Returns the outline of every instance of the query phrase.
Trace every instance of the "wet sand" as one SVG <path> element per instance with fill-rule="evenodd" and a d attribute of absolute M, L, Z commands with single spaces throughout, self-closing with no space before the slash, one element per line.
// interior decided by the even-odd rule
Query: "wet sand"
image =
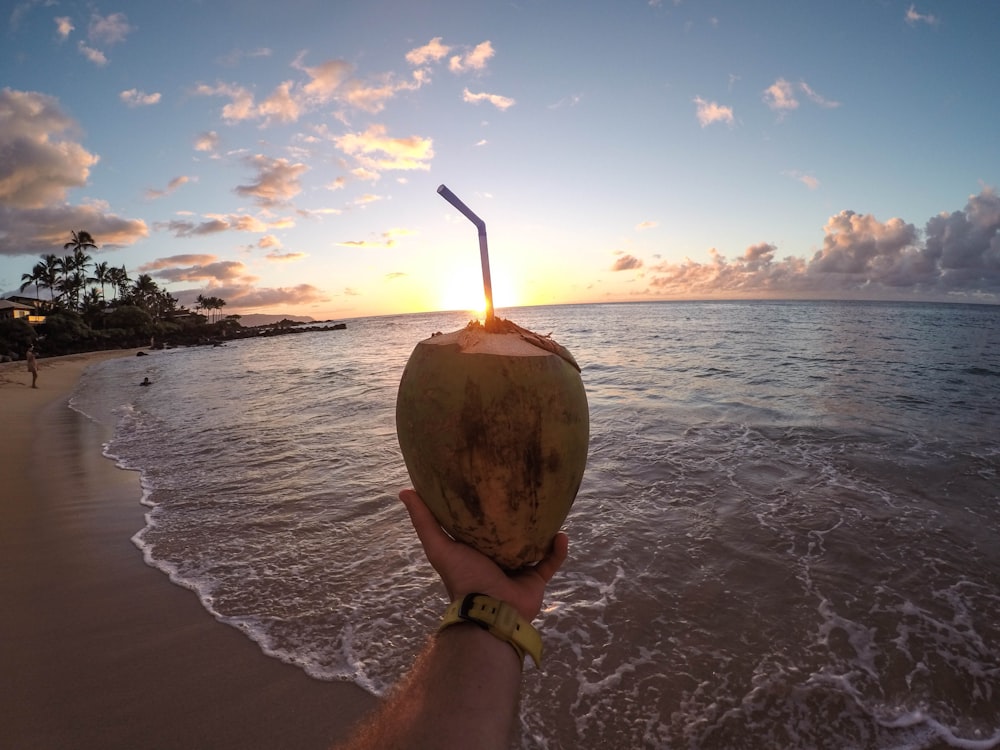
<path fill-rule="evenodd" d="M 242 633 L 213 619 L 191 591 L 172 584 L 163 573 L 146 565 L 130 539 L 144 524 L 138 473 L 121 470 L 101 455 L 101 446 L 110 436 L 103 428 L 68 407 L 68 396 L 86 365 L 110 356 L 135 356 L 135 350 L 39 359 L 38 389 L 30 389 L 31 378 L 23 362 L 0 365 L 0 423 L 5 428 L 0 460 L 0 700 L 0 747 L 27 750 L 35 748 L 212 750 L 268 748 L 324 749 L 345 736 L 353 723 L 376 704 L 374 698 L 353 684 L 323 682 L 264 654 Z"/>

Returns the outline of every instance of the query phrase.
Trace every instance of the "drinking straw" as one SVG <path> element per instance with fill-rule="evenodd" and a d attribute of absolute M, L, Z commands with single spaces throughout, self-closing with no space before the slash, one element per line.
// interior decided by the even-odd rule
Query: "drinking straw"
<path fill-rule="evenodd" d="M 442 183 L 438 188 L 437 192 L 471 221 L 477 227 L 478 231 L 484 290 L 486 302 L 486 316 L 485 325 L 489 326 L 494 318 L 494 313 L 486 229 L 485 222 L 470 209 L 449 189 Z"/>

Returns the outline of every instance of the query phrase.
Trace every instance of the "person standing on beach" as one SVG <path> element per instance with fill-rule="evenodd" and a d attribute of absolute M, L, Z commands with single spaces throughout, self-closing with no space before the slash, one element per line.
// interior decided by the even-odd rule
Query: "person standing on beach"
<path fill-rule="evenodd" d="M 502 635 L 504 627 L 488 628 L 478 617 L 453 616 L 460 610 L 507 612 L 512 630 L 535 632 L 530 624 L 541 608 L 546 585 L 567 557 L 568 537 L 558 532 L 546 557 L 536 565 L 508 574 L 482 553 L 449 537 L 417 494 L 409 489 L 399 493 L 429 562 L 438 573 L 453 604 L 447 610 L 444 621 L 407 674 L 375 712 L 339 750 L 415 749 L 475 747 L 479 750 L 505 750 L 509 748 L 517 715 L 524 652 L 532 653 L 516 635 L 512 640 Z"/>
<path fill-rule="evenodd" d="M 32 382 L 31 387 L 36 388 L 38 369 L 36 358 L 34 351 L 34 346 L 30 345 L 26 353 L 27 369 L 32 375 Z"/>

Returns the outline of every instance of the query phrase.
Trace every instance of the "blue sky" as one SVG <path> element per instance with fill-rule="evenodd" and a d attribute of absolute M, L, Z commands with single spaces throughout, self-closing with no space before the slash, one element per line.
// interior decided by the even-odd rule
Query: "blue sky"
<path fill-rule="evenodd" d="M 329 3 L 318 0 L 130 3 L 27 0 L 0 19 L 0 294 L 12 294 L 43 253 L 60 253 L 72 230 L 88 230 L 101 246 L 94 259 L 150 275 L 187 305 L 201 293 L 227 299 L 226 313 L 269 312 L 332 318 L 476 306 L 482 298 L 476 229 L 435 193 L 444 182 L 487 222 L 496 305 L 729 297 L 881 298 L 1000 302 L 1000 105 L 994 48 L 1000 2 L 722 2 L 626 0 L 583 2 L 552 0 Z"/>

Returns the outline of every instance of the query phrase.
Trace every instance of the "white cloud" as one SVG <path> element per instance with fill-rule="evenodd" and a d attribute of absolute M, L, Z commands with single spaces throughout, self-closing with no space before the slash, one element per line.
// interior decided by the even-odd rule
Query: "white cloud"
<path fill-rule="evenodd" d="M 473 50 L 462 55 L 456 55 L 450 58 L 449 63 L 449 68 L 452 72 L 457 73 L 465 72 L 471 70 L 480 71 L 484 70 L 488 61 L 496 54 L 490 41 L 484 41 L 476 46 Z"/>
<path fill-rule="evenodd" d="M 286 203 L 301 191 L 299 179 L 309 168 L 301 163 L 294 163 L 282 158 L 275 159 L 259 154 L 246 159 L 247 163 L 256 168 L 257 172 L 256 180 L 250 184 L 237 186 L 234 191 L 240 195 L 254 198 L 258 204 L 269 207 Z"/>
<path fill-rule="evenodd" d="M 123 42 L 128 34 L 135 29 L 128 22 L 124 13 L 114 13 L 104 17 L 96 13 L 92 15 L 88 30 L 88 37 L 91 42 L 109 45 Z"/>
<path fill-rule="evenodd" d="M 434 155 L 432 139 L 414 135 L 402 138 L 396 138 L 388 136 L 384 125 L 377 124 L 360 133 L 347 133 L 333 139 L 336 146 L 346 154 L 355 158 L 363 168 L 374 171 L 391 170 L 427 170 Z"/>
<path fill-rule="evenodd" d="M 823 245 L 809 260 L 791 256 L 778 261 L 774 244 L 761 243 L 748 247 L 742 256 L 730 261 L 713 248 L 708 262 L 660 263 L 647 269 L 651 293 L 672 295 L 779 296 L 800 294 L 838 296 L 855 294 L 871 297 L 936 296 L 954 299 L 968 295 L 1000 301 L 1000 199 L 992 188 L 987 188 L 969 198 L 964 210 L 937 214 L 928 221 L 922 234 L 914 225 L 895 217 L 883 223 L 871 215 L 845 210 L 831 217 L 825 226 Z"/>
<path fill-rule="evenodd" d="M 76 123 L 62 112 L 55 98 L 35 92 L 26 92 L 3 89 L 0 93 L 0 152 L 5 155 L 0 161 L 0 204 L 23 209 L 41 208 L 64 200 L 69 189 L 86 185 L 91 168 L 98 163 L 99 157 L 88 152 L 81 145 L 66 138 L 65 134 L 75 132 Z"/>
<path fill-rule="evenodd" d="M 496 94 L 484 93 L 471 93 L 467 87 L 463 91 L 463 100 L 469 103 L 478 104 L 481 102 L 486 101 L 502 111 L 504 111 L 516 103 L 515 99 Z"/>
<path fill-rule="evenodd" d="M 817 189 L 821 183 L 815 176 L 795 170 L 790 170 L 782 173 L 784 175 L 802 183 L 811 190 Z"/>
<path fill-rule="evenodd" d="M 629 254 L 622 255 L 615 261 L 610 270 L 617 272 L 627 270 L 635 270 L 643 267 L 643 261 Z"/>
<path fill-rule="evenodd" d="M 170 181 L 165 189 L 150 189 L 146 191 L 146 195 L 147 199 L 155 199 L 163 197 L 172 193 L 180 187 L 193 180 L 190 177 L 183 175 L 174 178 Z"/>
<path fill-rule="evenodd" d="M 939 24 L 940 19 L 932 14 L 922 14 L 916 10 L 915 5 L 911 4 L 906 12 L 904 17 L 906 22 L 911 26 L 921 22 L 932 26 Z"/>
<path fill-rule="evenodd" d="M 447 45 L 442 44 L 441 37 L 435 37 L 427 44 L 409 51 L 404 58 L 413 66 L 419 66 L 427 64 L 429 62 L 438 62 L 450 52 L 451 48 Z"/>
<path fill-rule="evenodd" d="M 0 255 L 21 255 L 48 253 L 65 242 L 68 227 L 85 227 L 101 243 L 102 251 L 130 244 L 149 234 L 144 221 L 122 218 L 110 212 L 107 205 L 97 202 L 74 206 L 67 203 L 67 191 L 87 185 L 91 169 L 100 159 L 72 139 L 78 124 L 62 112 L 56 99 L 48 95 L 0 88 L 0 153 L 5 154 L 0 165 Z"/>
<path fill-rule="evenodd" d="M 660 223 L 657 221 L 651 220 L 643 221 L 636 225 L 635 230 L 640 231 L 657 227 Z"/>
<path fill-rule="evenodd" d="M 787 113 L 796 109 L 800 106 L 796 93 L 803 93 L 808 100 L 824 108 L 835 108 L 840 106 L 839 102 L 827 99 L 815 91 L 805 82 L 792 83 L 783 78 L 779 78 L 763 92 L 763 100 L 769 108 L 779 113 L 779 119 L 783 118 Z"/>
<path fill-rule="evenodd" d="M 194 144 L 195 151 L 208 152 L 215 151 L 219 144 L 219 137 L 217 132 L 213 131 L 208 131 L 199 134 L 196 138 Z"/>
<path fill-rule="evenodd" d="M 57 29 L 57 34 L 61 40 L 66 40 L 75 28 L 69 17 L 57 17 L 54 19 Z"/>
<path fill-rule="evenodd" d="M 727 106 L 720 105 L 715 102 L 709 102 L 699 97 L 695 97 L 694 102 L 696 105 L 696 116 L 702 128 L 714 123 L 724 123 L 730 126 L 734 125 L 734 117 L 732 108 Z"/>
<path fill-rule="evenodd" d="M 107 57 L 100 50 L 90 47 L 81 40 L 78 43 L 78 51 L 91 62 L 97 66 L 102 67 L 108 63 Z"/>
<path fill-rule="evenodd" d="M 134 88 L 120 92 L 119 97 L 124 103 L 130 107 L 148 106 L 159 103 L 161 99 L 161 94 L 157 93 L 147 94 Z"/>

